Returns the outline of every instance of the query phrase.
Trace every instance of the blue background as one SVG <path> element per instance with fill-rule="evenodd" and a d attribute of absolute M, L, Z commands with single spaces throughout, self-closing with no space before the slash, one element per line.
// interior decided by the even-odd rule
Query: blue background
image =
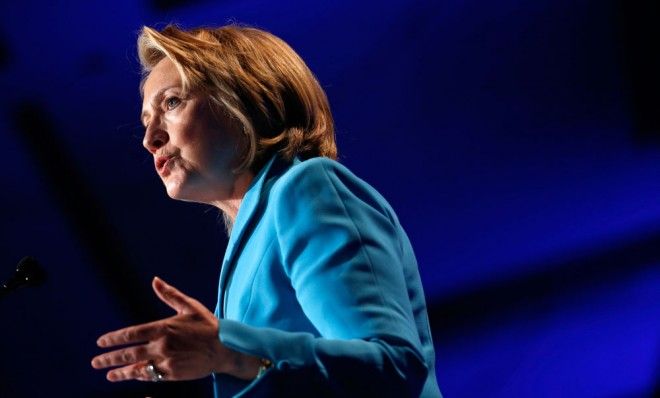
<path fill-rule="evenodd" d="M 107 331 L 171 314 L 150 291 L 150 279 L 157 274 L 213 309 L 220 263 L 226 242 L 217 209 L 169 200 L 141 143 L 139 76 L 135 42 L 140 27 L 177 22 L 186 27 L 241 22 L 268 30 L 285 39 L 307 62 L 327 91 L 336 121 L 340 161 L 378 189 L 394 206 L 416 249 L 435 338 L 438 382 L 446 397 L 607 397 L 650 396 L 660 391 L 660 149 L 658 122 L 657 71 L 645 74 L 649 65 L 659 67 L 660 40 L 653 37 L 660 14 L 651 2 L 540 0 L 536 1 L 482 0 L 352 2 L 240 1 L 117 1 L 107 2 L 3 2 L 0 6 L 0 171 L 0 279 L 8 278 L 19 259 L 28 254 L 40 259 L 50 278 L 42 287 L 20 290 L 0 301 L 0 397 L 77 396 L 209 396 L 210 380 L 181 384 L 110 383 L 89 365 L 98 335 Z"/>

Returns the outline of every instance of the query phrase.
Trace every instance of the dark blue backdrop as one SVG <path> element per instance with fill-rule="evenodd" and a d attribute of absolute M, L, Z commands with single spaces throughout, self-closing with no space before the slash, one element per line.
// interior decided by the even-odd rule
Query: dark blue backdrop
<path fill-rule="evenodd" d="M 341 161 L 382 192 L 395 208 L 415 247 L 430 309 L 440 387 L 447 397 L 612 397 L 657 395 L 660 369 L 660 162 L 657 70 L 660 41 L 653 39 L 660 14 L 652 2 L 542 0 L 531 2 L 513 0 L 334 2 L 257 1 L 125 1 L 58 4 L 42 1 L 0 3 L 0 117 L 1 173 L 0 279 L 9 276 L 15 263 L 27 253 L 39 258 L 51 277 L 43 287 L 18 291 L 0 302 L 0 397 L 77 396 L 208 396 L 209 380 L 185 385 L 111 384 L 89 366 L 99 334 L 128 324 L 170 314 L 151 294 L 149 280 L 157 274 L 213 308 L 219 267 L 226 241 L 215 209 L 168 200 L 141 141 L 139 75 L 134 43 L 140 26 L 177 22 L 188 27 L 239 21 L 269 30 L 288 41 L 308 63 L 328 93 L 336 120 Z"/>

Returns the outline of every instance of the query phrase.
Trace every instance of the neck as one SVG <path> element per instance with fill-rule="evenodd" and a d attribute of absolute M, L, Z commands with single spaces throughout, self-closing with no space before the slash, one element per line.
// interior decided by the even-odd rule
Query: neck
<path fill-rule="evenodd" d="M 245 194 L 254 177 L 254 176 L 250 171 L 239 174 L 234 183 L 231 194 L 229 198 L 211 202 L 210 204 L 220 209 L 231 222 L 233 224 Z"/>

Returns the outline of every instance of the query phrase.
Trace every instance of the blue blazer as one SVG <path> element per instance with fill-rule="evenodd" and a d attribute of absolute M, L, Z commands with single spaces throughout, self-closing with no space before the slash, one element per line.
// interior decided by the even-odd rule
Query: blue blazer
<path fill-rule="evenodd" d="M 423 291 L 412 247 L 394 212 L 382 196 L 339 163 L 326 158 L 287 162 L 276 156 L 266 164 L 252 182 L 240 206 L 222 265 L 216 316 L 220 319 L 219 336 L 222 343 L 231 349 L 271 360 L 275 366 L 250 383 L 222 374 L 213 374 L 216 397 L 332 396 L 341 397 L 440 397 L 434 369 L 434 353 Z"/>

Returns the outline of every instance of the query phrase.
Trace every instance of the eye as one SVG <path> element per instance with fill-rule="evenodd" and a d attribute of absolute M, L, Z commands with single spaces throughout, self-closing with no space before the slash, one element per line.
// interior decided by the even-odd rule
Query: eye
<path fill-rule="evenodd" d="M 171 110 L 175 108 L 181 103 L 181 99 L 177 97 L 168 97 L 165 101 L 165 105 L 167 110 Z"/>

